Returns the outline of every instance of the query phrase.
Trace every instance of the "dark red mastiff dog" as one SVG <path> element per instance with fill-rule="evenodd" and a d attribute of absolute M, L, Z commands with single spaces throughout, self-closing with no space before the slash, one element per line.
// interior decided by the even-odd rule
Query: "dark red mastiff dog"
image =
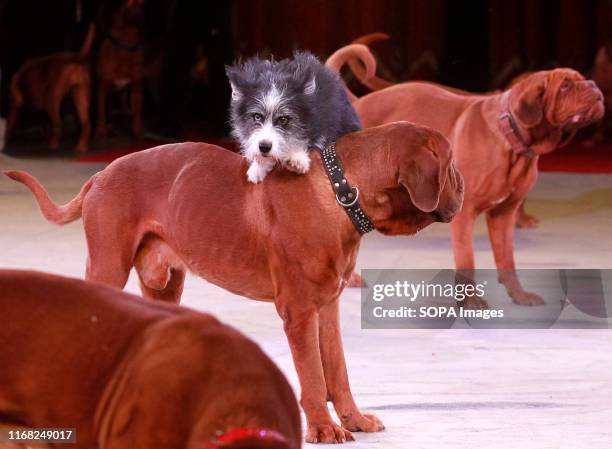
<path fill-rule="evenodd" d="M 46 428 L 76 428 L 76 444 L 67 447 L 110 449 L 189 449 L 242 448 L 297 449 L 301 447 L 301 433 L 299 409 L 291 388 L 282 374 L 257 345 L 238 332 L 210 316 L 173 305 L 143 300 L 108 286 L 34 272 L 0 269 L 0 425 L 15 427 Z"/>
<path fill-rule="evenodd" d="M 262 183 L 254 185 L 246 181 L 247 160 L 225 149 L 202 143 L 185 143 L 159 147 L 121 158 L 91 178 L 72 202 L 60 207 L 54 204 L 37 180 L 23 172 L 8 172 L 10 177 L 26 184 L 33 191 L 45 217 L 55 223 L 67 223 L 83 216 L 89 252 L 86 278 L 123 287 L 133 266 L 138 272 L 144 296 L 179 301 L 186 269 L 232 292 L 252 298 L 274 302 L 282 318 L 302 388 L 302 404 L 308 420 L 307 442 L 343 442 L 352 438 L 350 431 L 382 431 L 383 425 L 376 417 L 360 413 L 350 391 L 339 327 L 339 297 L 354 267 L 361 236 L 337 201 L 317 151 L 310 152 L 314 167 L 303 177 L 278 168 Z M 462 201 L 462 179 L 453 166 L 449 142 L 436 131 L 401 122 L 349 134 L 337 142 L 336 149 L 343 162 L 348 181 L 359 188 L 361 206 L 379 231 L 386 234 L 411 234 L 436 221 L 449 222 L 458 211 Z M 332 401 L 344 427 L 335 424 L 327 408 L 327 397 Z"/>
<path fill-rule="evenodd" d="M 573 137 L 576 131 L 602 118 L 604 112 L 603 97 L 596 84 L 570 68 L 533 73 L 517 82 L 508 90 L 499 93 L 473 94 L 427 82 L 407 82 L 386 87 L 356 100 L 352 103 L 365 128 L 405 120 L 436 129 L 449 139 L 457 166 L 465 181 L 465 197 L 462 210 L 452 224 L 452 236 L 456 268 L 470 276 L 475 267 L 472 234 L 475 218 L 482 213 L 486 213 L 488 229 L 500 280 L 515 303 L 527 305 L 543 304 L 543 300 L 538 295 L 525 291 L 516 276 L 513 246 L 513 235 L 517 210 L 536 181 L 538 157 L 555 150 Z M 359 45 L 363 53 L 364 45 L 355 44 L 339 50 L 331 57 L 329 66 L 337 70 L 342 64 L 342 54 L 349 58 L 356 54 L 348 49 Z M 365 81 L 373 87 L 379 87 L 375 77 Z M 483 303 L 474 303 L 475 307 L 483 307 Z"/>

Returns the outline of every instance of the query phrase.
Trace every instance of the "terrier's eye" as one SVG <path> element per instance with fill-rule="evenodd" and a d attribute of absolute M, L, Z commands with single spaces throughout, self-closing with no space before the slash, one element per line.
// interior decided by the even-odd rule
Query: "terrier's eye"
<path fill-rule="evenodd" d="M 256 122 L 261 122 L 263 117 L 262 115 L 258 113 L 254 113 L 252 116 L 253 120 Z"/>
<path fill-rule="evenodd" d="M 278 118 L 277 122 L 282 126 L 283 126 L 287 125 L 290 120 L 290 118 L 286 116 L 282 116 Z"/>

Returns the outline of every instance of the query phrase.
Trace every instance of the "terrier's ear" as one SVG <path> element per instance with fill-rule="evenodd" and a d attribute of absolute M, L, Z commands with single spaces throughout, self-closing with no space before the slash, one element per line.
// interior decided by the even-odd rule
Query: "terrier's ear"
<path fill-rule="evenodd" d="M 304 94 L 309 95 L 311 95 L 315 93 L 317 87 L 316 82 L 316 76 L 313 76 L 311 80 L 306 83 L 304 87 Z"/>
<path fill-rule="evenodd" d="M 230 66 L 226 65 L 225 68 L 226 74 L 229 80 L 232 92 L 231 97 L 232 101 L 237 101 L 242 98 L 242 94 L 241 90 L 238 86 L 239 78 L 237 72 L 236 66 Z"/>
<path fill-rule="evenodd" d="M 242 97 L 242 92 L 238 89 L 234 83 L 230 81 L 231 90 L 232 90 L 231 96 L 231 100 L 234 101 L 239 101 Z"/>

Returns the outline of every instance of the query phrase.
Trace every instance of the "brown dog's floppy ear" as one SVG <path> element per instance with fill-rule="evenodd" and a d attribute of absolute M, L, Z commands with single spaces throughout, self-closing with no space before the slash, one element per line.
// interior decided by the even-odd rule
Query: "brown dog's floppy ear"
<path fill-rule="evenodd" d="M 517 103 L 517 109 L 513 112 L 517 119 L 523 124 L 528 127 L 532 127 L 540 123 L 543 118 L 543 96 L 545 89 L 544 80 L 531 80 L 527 79 L 524 85 L 525 87 L 519 95 Z"/>
<path fill-rule="evenodd" d="M 399 183 L 405 187 L 409 194 L 413 204 L 419 209 L 425 212 L 432 212 L 437 208 L 442 187 L 442 170 L 441 163 L 437 155 L 431 150 L 423 148 L 419 155 L 404 166 L 400 167 L 399 179 Z"/>

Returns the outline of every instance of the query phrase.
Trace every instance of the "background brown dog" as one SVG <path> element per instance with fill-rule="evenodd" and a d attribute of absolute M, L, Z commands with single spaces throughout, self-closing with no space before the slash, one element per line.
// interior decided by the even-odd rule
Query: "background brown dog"
<path fill-rule="evenodd" d="M 0 270 L 0 314 L 4 322 L 0 328 L 0 418 L 3 424 L 24 427 L 75 427 L 78 448 L 115 448 L 130 449 L 160 447 L 169 449 L 206 448 L 217 440 L 226 441 L 218 447 L 239 448 L 298 449 L 301 445 L 301 431 L 298 405 L 291 388 L 283 375 L 258 346 L 238 332 L 210 316 L 174 306 L 146 301 L 107 286 L 39 273 L 13 270 Z M 267 430 L 263 435 L 246 432 L 241 437 L 238 429 Z M 234 435 L 234 444 L 226 442 Z"/>
<path fill-rule="evenodd" d="M 517 210 L 536 181 L 538 155 L 553 151 L 573 136 L 576 130 L 602 118 L 604 110 L 602 94 L 593 81 L 588 81 L 579 73 L 570 69 L 535 72 L 518 81 L 507 93 L 465 94 L 459 90 L 424 82 L 408 82 L 387 87 L 357 99 L 353 104 L 364 126 L 369 127 L 401 120 L 407 120 L 439 130 L 450 140 L 457 165 L 465 180 L 465 201 L 462 209 L 452 224 L 452 236 L 456 268 L 463 271 L 469 277 L 475 268 L 472 234 L 475 219 L 481 213 L 486 212 L 489 232 L 500 280 L 515 303 L 527 305 L 543 304 L 543 300 L 538 296 L 523 289 L 516 275 L 513 251 L 513 233 Z M 500 127 L 500 115 L 508 112 L 512 113 L 517 129 L 518 139 L 528 143 L 532 154 L 517 154 Z M 475 301 L 469 306 L 484 307 L 487 303 Z M 341 61 L 337 56 L 332 67 L 337 70 Z M 508 103 L 507 111 L 503 105 L 506 98 Z"/>
<path fill-rule="evenodd" d="M 107 133 L 106 103 L 110 92 L 126 88 L 130 88 L 130 106 L 132 117 L 132 131 L 135 137 L 142 138 L 143 133 L 142 114 L 142 93 L 144 54 L 141 31 L 143 17 L 142 0 L 127 0 L 113 14 L 110 27 L 100 46 L 96 65 L 98 86 L 98 120 L 96 130 L 96 136 L 105 137 Z"/>
<path fill-rule="evenodd" d="M 91 24 L 84 42 L 79 52 L 61 52 L 42 57 L 29 60 L 13 75 L 11 82 L 11 102 L 7 122 L 7 132 L 6 139 L 8 140 L 16 124 L 20 109 L 25 106 L 29 106 L 35 109 L 46 111 L 51 121 L 51 133 L 49 139 L 49 147 L 54 150 L 58 149 L 61 136 L 61 106 L 64 99 L 69 96 L 74 104 L 81 127 L 80 134 L 75 150 L 82 153 L 86 151 L 90 130 L 89 108 L 91 93 L 91 81 L 88 68 L 85 62 L 94 37 L 95 29 Z"/>
<path fill-rule="evenodd" d="M 26 184 L 34 193 L 46 219 L 61 224 L 83 217 L 89 252 L 86 278 L 124 287 L 132 266 L 137 268 L 144 296 L 179 301 L 186 269 L 230 291 L 251 298 L 273 301 L 281 316 L 302 388 L 302 404 L 308 420 L 307 442 L 343 442 L 352 438 L 350 431 L 380 431 L 384 427 L 376 417 L 361 413 L 351 395 L 339 327 L 339 297 L 354 267 L 361 236 L 337 202 L 317 151 L 310 154 L 314 161 L 308 176 L 298 176 L 281 169 L 273 170 L 264 183 L 253 185 L 245 180 L 246 162 L 242 157 L 221 148 L 201 143 L 187 143 L 158 147 L 122 158 L 92 177 L 73 201 L 59 208 L 35 179 L 24 172 L 7 172 L 10 177 Z M 453 165 L 449 142 L 438 132 L 406 123 L 395 123 L 347 135 L 337 142 L 337 151 L 343 161 L 347 178 L 359 188 L 361 205 L 379 231 L 386 234 L 412 234 L 435 221 L 449 222 L 461 206 L 463 183 Z M 326 404 L 329 397 L 344 427 L 334 424 Z"/>
<path fill-rule="evenodd" d="M 597 128 L 594 138 L 595 142 L 603 141 L 607 137 L 612 137 L 612 117 L 610 113 L 612 110 L 612 42 L 601 47 L 596 54 L 591 76 L 602 91 L 604 97 L 604 101 L 606 109 L 605 119 L 599 122 Z"/>

